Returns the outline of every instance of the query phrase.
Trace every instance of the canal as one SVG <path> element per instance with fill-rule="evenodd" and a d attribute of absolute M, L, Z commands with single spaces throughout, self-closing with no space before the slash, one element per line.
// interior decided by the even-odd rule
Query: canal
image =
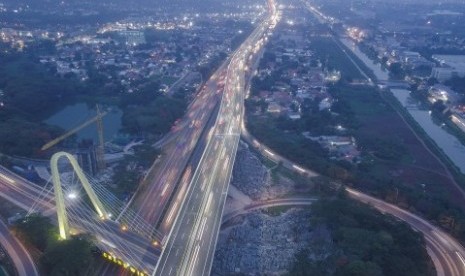
<path fill-rule="evenodd" d="M 465 173 L 465 147 L 456 137 L 451 134 L 439 124 L 434 121 L 429 110 L 422 108 L 422 104 L 410 96 L 410 91 L 406 89 L 391 89 L 391 91 L 397 99 L 406 109 L 413 118 L 422 128 L 428 135 L 459 169 L 463 173 Z M 347 38 L 341 38 L 340 41 L 356 55 L 368 68 L 372 70 L 378 81 L 386 81 L 390 78 L 388 72 L 378 63 L 372 60 L 366 55 L 351 41 Z"/>

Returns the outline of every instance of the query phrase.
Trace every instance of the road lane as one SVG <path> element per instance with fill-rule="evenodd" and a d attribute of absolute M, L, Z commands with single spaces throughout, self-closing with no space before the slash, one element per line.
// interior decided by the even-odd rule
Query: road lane
<path fill-rule="evenodd" d="M 120 225 L 110 220 L 104 221 L 99 221 L 96 212 L 78 205 L 68 206 L 69 217 L 73 230 L 77 232 L 86 232 L 92 228 L 91 234 L 95 236 L 100 248 L 112 253 L 117 257 L 134 265 L 136 268 L 144 270 L 148 272 L 154 270 L 157 260 L 161 253 L 159 248 L 153 245 L 151 240 L 130 231 L 122 231 Z M 55 201 L 53 193 L 43 193 L 43 188 L 35 184 L 30 182 L 0 166 L 0 174 L 8 177 L 11 181 L 6 180 L 4 177 L 0 178 L 0 196 L 28 212 L 35 203 L 34 209 L 39 212 L 50 216 L 52 222 L 56 223 Z"/>
<path fill-rule="evenodd" d="M 39 274 L 36 266 L 33 260 L 28 252 L 18 239 L 11 234 L 8 228 L 4 222 L 0 219 L 0 242 L 5 250 L 12 260 L 15 267 L 17 271 L 18 275 L 38 276 Z"/>
<path fill-rule="evenodd" d="M 223 96 L 212 136 L 208 141 L 198 167 L 195 172 L 188 190 L 186 200 L 182 201 L 180 215 L 176 217 L 172 228 L 168 236 L 168 240 L 161 256 L 154 275 L 206 275 L 210 273 L 215 248 L 232 170 L 240 137 L 240 124 L 243 111 L 243 105 L 245 93 L 246 66 L 244 60 L 255 63 L 254 58 L 248 59 L 262 44 L 264 34 L 277 23 L 273 19 L 276 11 L 274 2 L 270 1 L 270 16 L 259 25 L 232 56 L 228 69 Z"/>

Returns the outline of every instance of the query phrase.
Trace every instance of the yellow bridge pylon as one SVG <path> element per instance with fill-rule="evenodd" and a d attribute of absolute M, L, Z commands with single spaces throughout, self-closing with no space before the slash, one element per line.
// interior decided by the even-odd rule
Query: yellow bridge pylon
<path fill-rule="evenodd" d="M 58 168 L 58 160 L 64 156 L 70 163 L 79 180 L 83 186 L 85 191 L 89 197 L 93 206 L 101 219 L 107 219 L 107 214 L 102 203 L 98 198 L 95 192 L 91 186 L 83 171 L 79 165 L 76 159 L 71 154 L 64 152 L 58 152 L 53 155 L 51 159 L 51 171 L 55 197 L 60 236 L 62 239 L 66 239 L 70 236 L 69 231 L 69 223 L 64 200 L 64 196 L 62 188 L 60 176 Z"/>

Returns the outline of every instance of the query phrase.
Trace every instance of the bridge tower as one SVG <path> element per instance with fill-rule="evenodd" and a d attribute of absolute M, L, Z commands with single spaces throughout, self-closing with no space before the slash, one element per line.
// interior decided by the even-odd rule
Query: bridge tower
<path fill-rule="evenodd" d="M 71 154 L 64 152 L 58 152 L 53 155 L 51 159 L 51 171 L 55 197 L 60 236 L 62 239 L 66 239 L 70 236 L 69 231 L 69 223 L 65 205 L 63 190 L 62 189 L 60 175 L 58 169 L 58 160 L 64 156 L 70 163 L 79 180 L 83 186 L 85 191 L 89 197 L 93 206 L 101 219 L 107 218 L 107 214 L 102 203 L 98 198 L 95 192 L 91 186 L 88 180 L 84 174 L 76 159 Z"/>

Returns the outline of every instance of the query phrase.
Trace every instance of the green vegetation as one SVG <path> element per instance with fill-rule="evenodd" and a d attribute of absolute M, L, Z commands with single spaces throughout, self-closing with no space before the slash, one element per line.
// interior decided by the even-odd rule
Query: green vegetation
<path fill-rule="evenodd" d="M 129 195 L 130 192 L 134 191 L 139 183 L 140 177 L 140 171 L 137 170 L 136 164 L 131 162 L 126 159 L 122 160 L 124 161 L 119 162 L 117 166 L 115 167 L 114 172 L 112 179 L 113 188 L 115 193 L 121 195 Z"/>
<path fill-rule="evenodd" d="M 397 63 L 392 63 L 389 67 L 390 74 L 389 72 L 389 74 L 392 79 L 399 80 L 403 80 L 405 77 L 406 73 L 400 62 L 395 62 Z"/>
<path fill-rule="evenodd" d="M 15 55 L 7 56 L 0 54 L 0 87 L 5 93 L 3 101 L 4 101 L 7 109 L 19 109 L 27 115 L 43 114 L 43 110 L 51 107 L 55 107 L 79 93 L 83 92 L 82 88 L 76 81 L 72 80 L 59 78 L 54 76 L 53 68 L 48 68 L 38 63 L 29 60 L 26 54 L 22 55 Z"/>
<path fill-rule="evenodd" d="M 5 116 L 0 119 L 0 152 L 11 155 L 26 156 L 39 156 L 42 154 L 38 151 L 45 143 L 55 137 L 59 136 L 63 131 L 55 127 L 49 126 L 36 121 L 29 121 L 23 117 L 19 116 Z"/>
<path fill-rule="evenodd" d="M 40 151 L 40 147 L 47 142 L 63 133 L 61 129 L 44 124 L 42 121 L 65 104 L 83 100 L 87 102 L 99 102 L 119 106 L 123 112 L 123 131 L 133 135 L 137 135 L 150 138 L 167 132 L 176 119 L 182 116 L 187 105 L 187 99 L 185 94 L 177 93 L 171 98 L 159 92 L 160 81 L 174 81 L 159 78 L 155 78 L 139 83 L 133 93 L 121 93 L 122 89 L 121 84 L 115 83 L 105 75 L 95 69 L 92 61 L 81 61 L 90 78 L 85 82 L 78 81 L 73 75 L 61 77 L 56 75 L 56 68 L 39 63 L 39 55 L 55 51 L 54 45 L 46 45 L 33 45 L 21 53 L 14 52 L 0 53 L 0 100 L 3 104 L 0 108 L 0 152 L 9 155 L 14 155 L 43 158 L 45 153 Z"/>
<path fill-rule="evenodd" d="M 420 135 L 423 141 L 428 147 L 431 151 L 435 153 L 445 164 L 449 171 L 454 175 L 454 179 L 461 185 L 465 185 L 465 177 L 455 165 L 437 144 L 430 137 L 425 131 L 415 120 L 410 114 L 392 94 L 393 93 L 383 93 L 383 98 L 396 110 L 402 115 L 416 133 Z M 441 112 L 438 112 L 438 110 L 432 109 L 433 119 L 442 120 L 447 119 L 447 126 L 446 130 L 451 132 L 454 135 L 461 141 L 465 141 L 464 133 L 448 118 Z M 441 104 L 442 101 L 437 101 Z"/>
<path fill-rule="evenodd" d="M 140 91 L 136 99 L 135 97 L 130 101 L 121 106 L 124 112 L 122 121 L 123 125 L 123 131 L 133 134 L 141 134 L 144 136 L 148 134 L 155 135 L 159 135 L 168 132 L 174 121 L 182 116 L 187 105 L 185 101 L 178 99 L 165 97 L 156 93 Z"/>
<path fill-rule="evenodd" d="M 327 156 L 326 151 L 322 149 L 318 143 L 311 141 L 296 133 L 288 132 L 278 128 L 273 120 L 268 118 L 250 117 L 249 116 L 247 124 L 249 131 L 258 139 L 278 153 L 287 157 L 294 161 L 317 170 L 326 172 L 334 168 L 331 162 L 327 161 Z"/>
<path fill-rule="evenodd" d="M 47 141 L 52 137 L 56 136 L 60 133 L 59 129 L 41 124 L 44 115 L 47 111 L 54 110 L 61 104 L 69 100 L 77 94 L 82 92 L 82 88 L 76 81 L 68 79 L 62 79 L 54 76 L 54 68 L 50 68 L 42 65 L 35 59 L 33 53 L 28 52 L 19 54 L 21 53 L 0 54 L 0 89 L 2 93 L 0 100 L 4 104 L 0 108 L 0 152 L 13 155 L 22 155 L 29 156 L 38 154 L 38 149 Z"/>
<path fill-rule="evenodd" d="M 46 275 L 84 275 L 94 261 L 94 258 L 91 253 L 92 245 L 88 238 L 84 236 L 74 237 L 68 240 L 62 241 L 49 245 L 39 261 Z"/>
<path fill-rule="evenodd" d="M 339 46 L 338 42 L 337 42 L 331 37 L 323 37 L 323 36 L 311 41 L 310 47 L 321 60 L 324 66 L 329 70 L 340 70 L 342 73 L 342 77 L 344 81 L 351 82 L 355 79 L 364 79 L 364 77 L 353 63 L 347 56 L 346 53 L 349 54 L 348 51 L 342 52 L 340 47 L 344 47 L 343 45 Z"/>
<path fill-rule="evenodd" d="M 124 197 L 128 196 L 138 185 L 143 174 L 143 170 L 140 168 L 149 168 L 154 162 L 156 157 L 160 154 L 159 150 L 152 147 L 149 145 L 145 144 L 134 147 L 134 155 L 129 155 L 125 156 L 124 160 L 118 163 L 118 164 L 114 169 L 114 174 L 112 178 L 113 187 L 116 194 L 121 195 Z"/>
<path fill-rule="evenodd" d="M 332 245 L 325 249 L 330 252 L 319 259 L 311 259 L 306 250 L 297 254 L 295 262 L 290 271 L 289 275 L 331 275 L 346 276 L 353 275 L 364 276 L 399 275 L 417 276 L 436 275 L 426 251 L 423 237 L 408 226 L 392 217 L 384 215 L 373 209 L 347 198 L 341 193 L 337 198 L 320 200 L 312 205 L 312 220 L 310 224 L 313 230 L 321 227 L 329 229 Z M 323 241 L 315 241 L 315 246 L 324 243 Z"/>
<path fill-rule="evenodd" d="M 264 210 L 265 212 L 266 213 L 271 216 L 279 216 L 285 213 L 290 209 L 294 207 L 290 206 L 276 206 L 274 207 L 270 207 Z"/>
<path fill-rule="evenodd" d="M 450 86 L 453 90 L 458 92 L 462 94 L 465 94 L 465 76 L 464 78 L 458 77 L 454 77 L 449 80 L 445 82 L 445 86 L 446 85 Z"/>
<path fill-rule="evenodd" d="M 407 125 L 403 122 L 391 105 L 391 98 L 370 87 L 338 85 L 330 88 L 331 94 L 338 100 L 332 107 L 333 114 L 318 111 L 315 107 L 315 103 L 308 103 L 301 120 L 293 121 L 283 118 L 273 118 L 251 115 L 248 107 L 248 129 L 259 140 L 287 158 L 331 178 L 341 181 L 404 208 L 417 211 L 433 221 L 437 221 L 441 226 L 460 239 L 465 241 L 465 217 L 460 209 L 461 204 L 450 188 L 453 184 L 440 164 L 418 141 Z M 359 148 L 362 152 L 360 163 L 354 164 L 348 162 L 329 160 L 326 152 L 316 143 L 302 136 L 300 132 L 309 131 L 314 135 L 326 135 L 335 134 L 334 124 L 341 124 L 348 129 L 344 135 L 351 135 L 355 137 Z M 460 176 L 455 174 L 456 181 L 461 181 Z"/>
<path fill-rule="evenodd" d="M 365 128 L 362 122 L 367 118 L 392 112 L 387 105 L 383 103 L 375 89 L 368 87 L 360 87 L 356 89 L 346 86 L 336 86 L 331 88 L 331 94 L 339 100 L 333 105 L 332 112 L 318 110 L 318 101 L 306 101 L 302 108 L 304 113 L 301 120 L 295 121 L 282 117 L 276 119 L 264 117 L 248 116 L 248 123 L 251 133 L 266 144 L 272 147 L 281 154 L 286 156 L 292 160 L 309 167 L 325 175 L 343 180 L 353 180 L 357 167 L 349 163 L 341 161 L 329 161 L 327 152 L 316 142 L 307 139 L 300 134 L 305 131 L 309 131 L 313 135 L 334 135 L 339 134 L 334 126 L 340 124 L 350 129 L 346 135 L 354 135 L 359 145 L 372 154 L 364 157 L 368 159 L 376 158 L 388 161 L 410 160 L 410 158 L 400 138 L 395 135 L 381 137 L 376 133 L 370 131 L 371 125 Z"/>
<path fill-rule="evenodd" d="M 325 176 L 361 190 L 406 209 L 420 213 L 425 217 L 437 223 L 461 240 L 465 242 L 465 215 L 463 211 L 464 204 L 454 187 L 455 183 L 465 185 L 464 177 L 424 132 L 390 94 L 369 86 L 351 85 L 351 81 L 362 76 L 347 54 L 369 76 L 374 79 L 373 73 L 356 57 L 347 48 L 328 36 L 314 36 L 309 47 L 315 54 L 310 64 L 320 61 L 329 69 L 341 70 L 342 81 L 329 87 L 329 92 L 335 100 L 330 110 L 319 111 L 320 98 L 313 100 L 305 99 L 300 106 L 302 112 L 300 120 L 292 120 L 284 116 L 279 117 L 267 116 L 266 111 L 268 105 L 263 98 L 258 100 L 250 99 L 246 101 L 247 121 L 248 128 L 252 135 L 278 153 Z M 323 135 L 353 136 L 361 153 L 360 158 L 354 163 L 344 161 L 330 160 L 328 152 L 315 142 L 304 137 L 303 132 L 307 132 L 313 137 Z M 290 80 L 282 77 L 281 65 L 261 80 L 257 77 L 252 80 L 251 91 L 253 96 L 259 96 L 260 91 L 273 91 L 273 87 L 278 83 L 291 84 Z M 261 62 L 261 67 L 275 60 L 273 53 L 266 52 Z M 460 91 L 465 79 L 455 78 L 448 83 Z M 394 65 L 390 73 L 402 77 L 404 68 Z M 439 156 L 453 175 L 453 179 L 434 154 Z M 290 95 L 296 92 L 295 86 L 286 86 Z M 419 142 L 417 134 L 424 141 L 428 148 Z M 437 104 L 436 108 L 439 112 L 444 107 Z M 338 125 L 342 126 L 345 130 L 337 130 Z"/>
<path fill-rule="evenodd" d="M 41 251 L 45 251 L 49 243 L 53 243 L 54 240 L 58 240 L 58 235 L 56 231 L 51 223 L 49 218 L 38 215 L 32 215 L 27 217 L 21 221 L 16 224 L 17 233 L 22 240 L 26 241 L 26 243 L 33 246 Z"/>
<path fill-rule="evenodd" d="M 40 267 L 45 275 L 83 275 L 93 263 L 94 259 L 91 253 L 92 244 L 89 237 L 85 236 L 75 236 L 68 240 L 62 241 L 59 240 L 57 230 L 50 222 L 49 218 L 38 215 L 31 215 L 16 224 L 17 233 L 20 238 L 25 241 L 28 246 L 31 246 L 43 253 L 40 258 Z"/>

